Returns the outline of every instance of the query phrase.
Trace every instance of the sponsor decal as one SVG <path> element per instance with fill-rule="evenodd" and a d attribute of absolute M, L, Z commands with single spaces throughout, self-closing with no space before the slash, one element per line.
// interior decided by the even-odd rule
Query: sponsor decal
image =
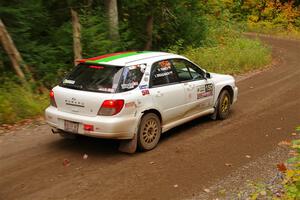
<path fill-rule="evenodd" d="M 111 93 L 115 91 L 115 89 L 111 88 L 98 88 L 99 91 L 110 92 Z"/>
<path fill-rule="evenodd" d="M 73 80 L 64 79 L 63 82 L 65 84 L 74 84 L 76 82 Z"/>
<path fill-rule="evenodd" d="M 121 88 L 124 89 L 131 89 L 138 85 L 138 82 L 130 82 L 132 83 L 122 84 L 121 83 Z"/>
<path fill-rule="evenodd" d="M 140 89 L 144 89 L 148 88 L 148 85 L 144 84 L 146 85 L 140 85 L 139 87 Z"/>
<path fill-rule="evenodd" d="M 173 72 L 171 71 L 167 71 L 169 72 L 165 72 L 154 75 L 155 79 L 156 78 L 167 76 L 171 74 L 173 74 Z"/>
<path fill-rule="evenodd" d="M 169 69 L 171 68 L 171 63 L 167 60 L 166 60 L 159 62 L 159 64 L 160 68 L 164 68 Z"/>
<path fill-rule="evenodd" d="M 206 84 L 206 85 L 198 87 L 197 90 L 197 99 L 199 99 L 211 96 L 213 95 L 213 84 Z"/>
<path fill-rule="evenodd" d="M 208 92 L 213 91 L 213 84 L 206 84 L 205 87 L 205 91 Z"/>
<path fill-rule="evenodd" d="M 151 94 L 150 93 L 150 91 L 146 89 L 147 90 L 143 90 L 141 91 L 143 96 Z"/>
<path fill-rule="evenodd" d="M 157 68 L 157 72 L 158 70 L 159 72 L 171 70 L 171 63 L 169 61 L 165 60 L 166 61 L 162 61 L 157 64 L 159 64 L 159 68 Z"/>

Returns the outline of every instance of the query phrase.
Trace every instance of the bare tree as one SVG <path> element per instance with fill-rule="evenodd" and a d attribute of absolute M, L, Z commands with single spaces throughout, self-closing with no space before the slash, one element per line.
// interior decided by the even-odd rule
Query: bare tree
<path fill-rule="evenodd" d="M 119 32 L 118 15 L 118 9 L 117 0 L 106 0 L 107 13 L 109 25 L 109 30 L 110 38 L 115 41 L 119 39 Z"/>
<path fill-rule="evenodd" d="M 81 27 L 79 19 L 78 14 L 75 10 L 71 8 L 72 21 L 73 33 L 73 44 L 74 58 L 74 62 L 75 66 L 77 64 L 76 61 L 77 59 L 81 59 L 82 57 L 81 37 Z"/>
<path fill-rule="evenodd" d="M 6 28 L 1 19 L 0 20 L 0 37 L 1 43 L 4 49 L 8 55 L 11 61 L 13 67 L 18 77 L 24 81 L 26 81 L 24 73 L 21 67 L 21 64 L 23 64 L 25 68 L 25 70 L 29 72 L 29 70 L 27 66 L 25 65 L 23 60 L 13 41 L 8 32 Z"/>
<path fill-rule="evenodd" d="M 147 41 L 144 49 L 147 50 L 151 50 L 152 46 L 153 34 L 153 16 L 152 14 L 147 17 L 146 29 Z"/>

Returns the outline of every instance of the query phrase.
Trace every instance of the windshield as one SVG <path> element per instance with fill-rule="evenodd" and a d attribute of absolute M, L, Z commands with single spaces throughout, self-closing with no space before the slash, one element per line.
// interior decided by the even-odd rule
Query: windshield
<path fill-rule="evenodd" d="M 62 82 L 59 86 L 75 89 L 81 90 L 94 91 L 108 93 L 122 92 L 127 91 L 133 89 L 137 87 L 141 79 L 143 74 L 139 67 L 133 66 L 126 67 L 116 66 L 97 65 L 91 64 L 79 64 Z"/>

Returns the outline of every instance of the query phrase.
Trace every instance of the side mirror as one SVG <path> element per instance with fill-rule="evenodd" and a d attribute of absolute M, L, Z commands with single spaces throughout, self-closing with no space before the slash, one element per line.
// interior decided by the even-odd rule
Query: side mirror
<path fill-rule="evenodd" d="M 205 75 L 206 78 L 209 79 L 211 78 L 211 74 L 208 72 L 206 72 Z"/>

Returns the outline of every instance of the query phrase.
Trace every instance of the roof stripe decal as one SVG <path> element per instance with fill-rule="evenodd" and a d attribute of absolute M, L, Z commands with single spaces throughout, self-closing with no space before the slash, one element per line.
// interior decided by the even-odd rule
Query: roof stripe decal
<path fill-rule="evenodd" d="M 141 54 L 150 53 L 152 52 L 150 51 L 141 51 L 139 52 L 122 52 L 118 53 L 108 54 L 101 56 L 96 57 L 85 60 L 85 62 L 92 63 L 99 63 L 108 62 L 119 59 L 127 57 Z"/>
<path fill-rule="evenodd" d="M 94 61 L 109 57 L 117 55 L 124 54 L 130 52 L 130 51 L 126 52 L 120 52 L 107 54 L 95 57 L 89 58 L 85 61 Z"/>

